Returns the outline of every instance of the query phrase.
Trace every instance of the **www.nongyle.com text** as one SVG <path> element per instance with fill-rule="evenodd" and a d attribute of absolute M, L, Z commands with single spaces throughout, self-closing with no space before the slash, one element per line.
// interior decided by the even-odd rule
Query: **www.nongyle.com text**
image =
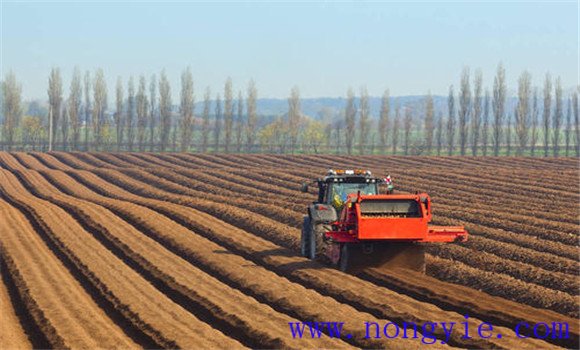
<path fill-rule="evenodd" d="M 420 324 L 409 322 L 396 323 L 392 322 L 381 324 L 374 322 L 365 322 L 360 325 L 366 339 L 392 339 L 396 338 L 409 339 L 420 339 L 423 344 L 433 344 L 438 341 L 442 344 L 448 343 L 453 333 L 459 333 L 462 339 L 478 338 L 487 339 L 494 337 L 500 339 L 504 336 L 498 332 L 494 332 L 494 326 L 484 321 L 475 327 L 467 322 L 468 316 L 465 316 L 466 322 L 427 322 Z M 344 330 L 345 322 L 336 321 L 322 322 L 289 322 L 289 329 L 293 339 L 310 338 L 314 339 L 324 337 L 349 339 L 354 336 Z M 522 320 L 513 329 L 517 338 L 556 339 L 569 339 L 569 325 L 565 322 L 551 322 L 529 323 Z"/>

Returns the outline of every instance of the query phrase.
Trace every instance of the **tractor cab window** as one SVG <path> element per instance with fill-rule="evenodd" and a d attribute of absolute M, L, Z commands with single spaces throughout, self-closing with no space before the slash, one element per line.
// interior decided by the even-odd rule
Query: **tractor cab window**
<path fill-rule="evenodd" d="M 352 183 L 342 182 L 340 183 L 330 183 L 327 190 L 327 203 L 332 203 L 336 198 L 343 202 L 346 200 L 349 194 L 355 194 L 360 191 L 361 195 L 375 195 L 378 193 L 376 183 L 369 183 L 365 182 L 357 183 Z"/>

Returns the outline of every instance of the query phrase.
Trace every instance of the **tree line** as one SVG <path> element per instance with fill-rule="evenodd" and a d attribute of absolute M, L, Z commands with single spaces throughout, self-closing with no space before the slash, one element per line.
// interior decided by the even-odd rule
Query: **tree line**
<path fill-rule="evenodd" d="M 60 68 L 52 68 L 48 80 L 48 115 L 23 115 L 22 89 L 13 72 L 7 74 L 1 85 L 2 134 L 1 143 L 3 149 L 46 150 L 48 141 L 52 139 L 54 150 L 73 151 L 144 151 L 219 152 L 236 153 L 245 152 L 369 154 L 442 155 L 483 155 L 580 156 L 580 134 L 578 108 L 578 88 L 565 97 L 560 78 L 553 79 L 549 73 L 544 76 L 542 89 L 533 86 L 531 74 L 525 70 L 519 76 L 514 106 L 509 105 L 504 67 L 500 62 L 493 79 L 492 91 L 484 87 L 480 69 L 472 75 L 468 66 L 462 70 L 457 94 L 454 85 L 449 86 L 446 112 L 436 112 L 433 95 L 429 92 L 419 104 L 404 104 L 390 98 L 388 88 L 382 96 L 380 109 L 375 117 L 371 111 L 368 90 L 362 86 L 358 98 L 352 88 L 347 89 L 345 107 L 338 114 L 326 111 L 316 118 L 302 114 L 299 87 L 291 88 L 287 113 L 273 117 L 259 116 L 257 112 L 258 93 L 254 81 L 250 81 L 244 91 L 239 90 L 235 98 L 231 77 L 224 82 L 223 97 L 219 91 L 213 96 L 209 87 L 205 88 L 201 111 L 196 111 L 193 73 L 189 67 L 182 71 L 178 108 L 173 105 L 171 87 L 165 71 L 147 78 L 143 74 L 136 80 L 131 76 L 126 82 L 117 77 L 114 96 L 109 97 L 103 69 L 82 73 L 75 67 L 66 98 Z"/>

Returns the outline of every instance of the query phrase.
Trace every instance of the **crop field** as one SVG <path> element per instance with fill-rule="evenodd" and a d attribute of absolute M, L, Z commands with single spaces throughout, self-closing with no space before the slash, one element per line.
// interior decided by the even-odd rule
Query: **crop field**
<path fill-rule="evenodd" d="M 579 161 L 575 159 L 444 157 L 240 155 L 167 153 L 0 153 L 0 247 L 2 280 L 0 286 L 2 325 L 0 348 L 133 348 L 345 348 L 352 347 L 402 349 L 425 347 L 541 349 L 579 346 Z M 300 183 L 322 175 L 330 168 L 367 168 L 378 174 L 391 173 L 398 192 L 426 191 L 433 197 L 434 224 L 464 225 L 471 235 L 466 243 L 428 246 L 426 274 L 403 270 L 386 271 L 369 268 L 353 276 L 299 256 L 300 229 L 307 204 L 315 199 L 315 191 L 300 193 Z M 420 337 L 366 337 L 364 322 L 383 324 L 423 323 L 449 321 L 476 331 L 481 322 L 489 322 L 502 337 L 465 337 L 461 331 L 447 336 L 440 327 L 433 331 L 434 344 L 426 346 Z M 295 339 L 289 329 L 289 322 L 342 321 L 345 337 L 331 338 L 324 329 L 322 337 Z M 568 322 L 569 338 L 519 338 L 513 329 L 523 320 L 529 324 Z"/>

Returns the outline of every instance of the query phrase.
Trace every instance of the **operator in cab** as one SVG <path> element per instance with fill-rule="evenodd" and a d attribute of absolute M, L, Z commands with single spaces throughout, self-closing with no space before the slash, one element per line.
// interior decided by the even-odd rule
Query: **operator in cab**
<path fill-rule="evenodd" d="M 332 199 L 332 204 L 337 210 L 341 210 L 347 200 L 349 194 L 355 194 L 360 191 L 361 195 L 377 195 L 377 187 L 375 183 L 369 183 L 364 182 L 360 183 L 333 183 L 331 187 Z"/>

